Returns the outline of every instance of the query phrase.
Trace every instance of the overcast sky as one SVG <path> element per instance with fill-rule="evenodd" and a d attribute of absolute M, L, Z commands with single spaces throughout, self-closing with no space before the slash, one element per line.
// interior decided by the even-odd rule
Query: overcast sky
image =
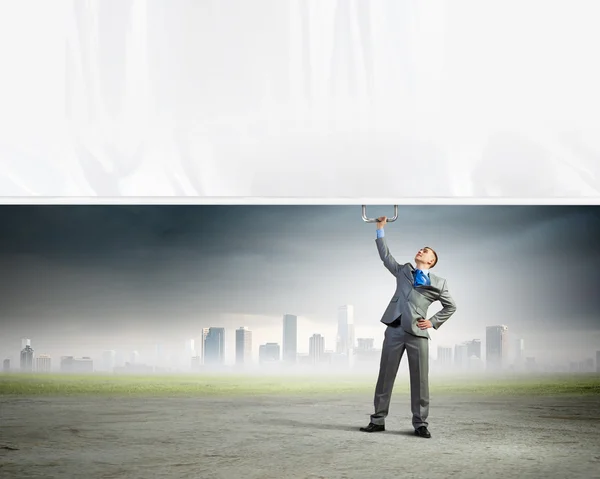
<path fill-rule="evenodd" d="M 327 349 L 334 349 L 338 305 L 355 305 L 356 337 L 373 337 L 379 347 L 385 328 L 379 321 L 395 288 L 395 280 L 382 265 L 375 246 L 375 225 L 362 222 L 358 206 L 6 206 L 0 206 L 0 298 L 0 355 L 17 359 L 21 336 L 30 337 L 36 353 L 96 355 L 106 348 L 150 354 L 156 342 L 166 348 L 182 348 L 186 338 L 198 338 L 202 327 L 226 326 L 227 358 L 233 359 L 234 329 L 244 325 L 253 330 L 254 357 L 265 341 L 281 342 L 283 313 L 299 315 L 299 352 L 308 352 L 308 337 L 316 332 L 325 335 Z M 600 348 L 600 320 L 596 298 L 600 260 L 600 207 L 433 206 L 401 206 L 399 219 L 385 228 L 391 252 L 401 262 L 412 261 L 417 250 L 426 244 L 437 250 L 440 260 L 434 272 L 446 279 L 459 311 L 438 331 L 432 332 L 432 356 L 437 356 L 436 347 L 475 338 L 485 339 L 485 326 L 506 323 L 512 338 L 525 338 L 526 354 L 545 360 L 584 359 Z M 369 207 L 368 215 L 392 214 L 392 207 Z M 430 315 L 440 308 L 434 303 Z"/>

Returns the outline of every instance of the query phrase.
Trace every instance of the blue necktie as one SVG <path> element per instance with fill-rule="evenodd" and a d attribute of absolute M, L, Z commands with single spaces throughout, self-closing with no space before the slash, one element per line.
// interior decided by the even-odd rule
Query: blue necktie
<path fill-rule="evenodd" d="M 414 287 L 429 285 L 429 279 L 427 275 L 421 270 L 416 268 L 414 276 Z"/>

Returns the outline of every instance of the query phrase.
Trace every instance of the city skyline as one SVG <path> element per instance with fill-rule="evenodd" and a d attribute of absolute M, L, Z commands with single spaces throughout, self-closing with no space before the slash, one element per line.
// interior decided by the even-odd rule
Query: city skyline
<path fill-rule="evenodd" d="M 152 350 L 157 343 L 173 343 L 193 337 L 199 338 L 204 327 L 223 327 L 229 338 L 240 325 L 252 329 L 254 344 L 281 343 L 281 314 L 292 314 L 298 318 L 298 352 L 308 353 L 308 338 L 317 332 L 325 337 L 326 349 L 335 350 L 339 324 L 336 320 L 340 304 L 354 305 L 355 337 L 374 338 L 376 346 L 382 342 L 384 329 L 379 320 L 394 287 L 394 280 L 380 263 L 374 244 L 374 225 L 363 223 L 357 206 L 39 206 L 0 206 L 0 219 L 6 232 L 0 239 L 0 265 L 2 273 L 0 315 L 3 319 L 0 351 L 12 350 L 22 336 L 33 337 L 50 355 L 59 350 L 77 356 L 92 354 L 92 350 Z M 432 331 L 431 346 L 453 345 L 469 338 L 484 338 L 487 325 L 504 323 L 526 341 L 528 352 L 540 358 L 555 356 L 562 361 L 573 355 L 592 355 L 600 341 L 600 323 L 593 299 L 597 281 L 593 273 L 600 265 L 600 209 L 596 207 L 516 206 L 400 206 L 400 220 L 385 227 L 391 252 L 400 261 L 411 261 L 417 249 L 431 243 L 441 256 L 435 272 L 447 279 L 460 311 L 439 331 Z M 391 215 L 391 206 L 369 206 L 369 216 Z M 225 354 L 230 361 L 235 353 L 235 345 L 227 342 Z M 438 311 L 435 302 L 428 315 Z"/>
<path fill-rule="evenodd" d="M 365 351 L 382 351 L 374 346 L 374 338 L 341 338 L 340 330 L 347 331 L 348 325 L 353 324 L 352 315 L 353 305 L 343 305 L 338 308 L 338 332 L 335 343 L 337 350 L 325 349 L 325 338 L 319 333 L 314 333 L 308 340 L 308 353 L 298 352 L 297 317 L 289 314 L 283 315 L 282 330 L 282 343 L 288 342 L 288 353 L 282 356 L 280 343 L 268 343 L 253 347 L 252 331 L 244 326 L 235 329 L 235 366 L 257 364 L 253 353 L 254 349 L 258 354 L 258 365 L 262 362 L 263 348 L 271 348 L 268 359 L 288 363 L 295 363 L 302 358 L 318 363 L 327 356 L 346 357 L 356 357 Z M 535 363 L 535 357 L 527 356 L 523 338 L 511 337 L 506 325 L 486 326 L 486 335 L 484 341 L 478 338 L 464 340 L 453 347 L 437 346 L 437 357 L 430 351 L 430 358 L 440 365 L 453 365 L 459 369 L 471 367 L 472 360 L 476 360 L 490 370 L 503 370 L 522 367 L 528 362 Z M 195 370 L 202 366 L 232 366 L 226 361 L 222 352 L 227 341 L 224 328 L 202 328 L 202 336 L 199 343 L 195 343 L 195 339 L 185 339 L 183 351 L 176 347 L 176 353 L 167 357 L 162 356 L 163 344 L 156 344 L 152 366 L 156 367 L 167 359 L 176 360 L 170 364 L 178 370 L 191 368 Z M 21 369 L 31 370 L 33 362 L 38 363 L 38 358 L 51 359 L 45 354 L 34 357 L 30 338 L 21 338 Z M 102 371 L 113 371 L 115 364 L 115 350 L 103 350 L 102 355 Z M 125 362 L 121 354 L 121 363 L 133 365 L 141 365 L 139 352 L 135 350 L 130 353 L 130 360 Z M 203 352 L 209 350 L 207 362 L 199 351 Z M 581 363 L 593 361 L 593 358 L 586 357 Z M 340 338 L 345 345 L 344 349 L 340 349 Z M 273 356 L 272 345 L 279 352 Z M 346 364 L 351 365 L 354 360 L 348 360 Z M 544 366 L 557 366 L 552 363 Z M 89 356 L 82 358 L 87 360 Z"/>
<path fill-rule="evenodd" d="M 247 351 L 252 348 L 252 332 L 245 327 L 237 328 L 235 338 L 236 352 L 235 365 L 211 359 L 205 364 L 194 350 L 190 351 L 188 345 L 191 340 L 185 340 L 185 354 L 173 358 L 157 357 L 149 364 L 139 360 L 139 351 L 132 351 L 129 360 L 125 362 L 123 354 L 119 354 L 120 360 L 116 361 L 114 350 L 103 350 L 100 368 L 90 356 L 77 357 L 60 355 L 60 368 L 51 366 L 52 357 L 45 354 L 34 354 L 30 339 L 22 337 L 21 342 L 20 364 L 11 366 L 11 359 L 3 359 L 3 371 L 40 372 L 75 372 L 84 373 L 101 372 L 105 373 L 132 372 L 143 373 L 162 372 L 194 372 L 209 371 L 215 367 L 251 367 L 246 371 L 255 371 L 266 362 L 275 362 L 288 367 L 304 366 L 337 365 L 348 371 L 365 366 L 370 362 L 372 367 L 378 365 L 381 349 L 374 347 L 373 338 L 357 338 L 355 343 L 350 345 L 350 354 L 325 349 L 323 335 L 316 333 L 309 338 L 309 354 L 297 353 L 293 361 L 283 357 L 279 343 L 268 343 L 258 346 L 259 362 L 254 361 Z M 568 369 L 565 363 L 538 363 L 535 357 L 525 355 L 524 340 L 511 338 L 517 348 L 510 350 L 506 325 L 487 326 L 486 353 L 482 349 L 482 341 L 476 338 L 465 341 L 452 347 L 437 346 L 437 358 L 430 353 L 434 372 L 446 372 L 478 373 L 485 372 L 532 372 L 541 371 L 600 372 L 600 349 L 595 352 L 596 360 L 591 356 L 579 361 L 570 361 Z M 221 328 L 207 328 L 211 334 L 217 332 L 221 343 L 226 341 Z M 207 338 L 211 342 L 210 333 Z"/>
<path fill-rule="evenodd" d="M 299 357 L 312 356 L 313 342 L 317 336 L 321 344 L 320 348 L 340 356 L 346 355 L 349 350 L 377 349 L 373 337 L 361 337 L 349 339 L 346 343 L 347 350 L 339 350 L 340 340 L 340 319 L 353 309 L 353 305 L 343 305 L 338 308 L 337 336 L 328 340 L 320 333 L 314 333 L 304 341 L 298 337 L 298 317 L 288 314 L 283 315 L 281 333 L 281 341 L 268 342 L 260 345 L 252 341 L 252 331 L 245 326 L 234 329 L 233 340 L 227 341 L 226 328 L 214 327 L 203 328 L 195 349 L 195 339 L 187 339 L 177 346 L 172 344 L 165 349 L 165 343 L 157 343 L 152 345 L 154 364 L 157 358 L 173 358 L 178 366 L 187 366 L 186 361 L 192 358 L 200 365 L 230 365 L 241 363 L 259 363 L 260 348 L 267 344 L 277 345 L 283 351 L 282 346 L 286 339 L 286 334 L 296 339 L 289 347 L 294 363 Z M 486 333 L 483 339 L 479 338 L 462 339 L 451 347 L 443 344 L 431 348 L 430 357 L 435 361 L 440 360 L 440 350 L 446 358 L 448 353 L 456 363 L 459 354 L 464 362 L 468 362 L 468 358 L 474 355 L 479 359 L 484 360 L 490 369 L 501 369 L 518 361 L 525 361 L 524 338 L 511 336 L 506 325 L 486 326 Z M 140 352 L 135 349 L 127 353 L 119 352 L 122 363 L 139 364 Z M 224 351 L 233 344 L 235 355 L 233 360 L 225 355 Z M 21 348 L 31 347 L 31 338 L 21 338 Z M 105 353 L 112 353 L 113 364 L 115 351 L 102 349 L 102 364 L 106 363 Z M 144 356 L 145 360 L 152 362 L 149 348 Z M 291 362 L 284 356 L 281 352 L 279 359 L 285 362 Z M 583 356 L 588 360 L 588 354 L 579 354 L 580 360 Z M 237 360 L 240 354 L 245 357 L 243 361 Z M 47 357 L 47 349 L 41 354 Z M 208 359 L 205 360 L 205 354 L 208 349 Z M 87 356 L 79 356 L 89 360 L 89 352 Z M 8 359 L 13 359 L 9 353 Z M 302 346 L 308 344 L 307 348 Z"/>

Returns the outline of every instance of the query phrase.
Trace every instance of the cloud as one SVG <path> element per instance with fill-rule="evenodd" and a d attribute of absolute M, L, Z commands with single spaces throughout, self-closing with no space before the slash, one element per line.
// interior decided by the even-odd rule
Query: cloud
<path fill-rule="evenodd" d="M 0 209 L 0 218 L 9 233 L 0 239 L 1 294 L 0 313 L 5 320 L 6 334 L 45 334 L 70 338 L 123 338 L 184 337 L 203 327 L 225 325 L 233 330 L 245 323 L 265 337 L 280 335 L 281 317 L 287 312 L 301 316 L 310 326 L 303 334 L 324 331 L 334 337 L 338 305 L 354 304 L 356 326 L 376 337 L 382 331 L 379 319 L 395 289 L 395 281 L 378 258 L 373 225 L 361 222 L 359 206 L 155 207 L 138 206 L 45 210 L 41 207 Z M 513 331 L 556 331 L 581 333 L 600 329 L 594 298 L 600 245 L 598 209 L 579 207 L 430 207 L 402 206 L 399 221 L 386 227 L 386 236 L 392 253 L 400 262 L 411 261 L 416 250 L 426 242 L 440 251 L 440 262 L 434 272 L 446 278 L 460 310 L 439 335 L 441 339 L 485 335 L 485 325 L 508 323 Z M 390 214 L 390 206 L 368 207 L 370 215 Z"/>

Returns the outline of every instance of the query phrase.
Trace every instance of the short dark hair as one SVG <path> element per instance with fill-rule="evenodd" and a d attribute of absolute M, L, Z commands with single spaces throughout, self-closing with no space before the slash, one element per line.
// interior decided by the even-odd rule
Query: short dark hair
<path fill-rule="evenodd" d="M 430 250 L 433 254 L 435 259 L 433 264 L 429 267 L 432 268 L 437 264 L 438 260 L 438 256 L 435 250 L 434 250 L 430 247 L 427 246 L 424 248 Z"/>

